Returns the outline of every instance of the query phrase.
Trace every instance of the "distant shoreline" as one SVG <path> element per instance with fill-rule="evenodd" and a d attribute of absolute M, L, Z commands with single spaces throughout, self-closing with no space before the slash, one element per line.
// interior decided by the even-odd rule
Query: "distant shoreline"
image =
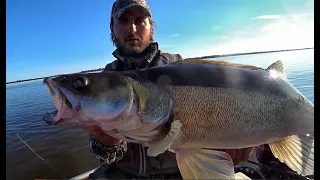
<path fill-rule="evenodd" d="M 314 47 L 310 48 L 302 48 L 296 49 L 278 50 L 268 51 L 256 52 L 240 53 L 236 53 L 220 55 L 215 55 L 205 56 L 199 57 L 187 58 L 184 60 L 201 59 L 215 58 L 224 57 L 233 56 L 248 55 L 257 54 L 270 53 L 279 52 L 292 51 L 303 50 L 314 49 Z M 32 81 L 47 78 L 45 77 L 41 77 L 39 78 L 27 79 L 23 80 L 19 80 L 10 82 L 6 82 L 6 84 L 10 84 L 22 82 Z M 99 69 L 95 69 L 83 71 L 79 72 L 81 73 L 91 72 L 100 71 L 104 69 L 105 68 L 100 68 Z M 55 75 L 53 76 L 49 76 L 47 77 L 52 77 L 57 76 L 59 75 Z"/>
<path fill-rule="evenodd" d="M 24 82 L 37 80 L 47 78 L 45 77 L 41 77 L 39 78 L 27 79 L 23 80 L 19 80 L 10 82 L 6 82 L 6 84 L 10 84 Z M 105 68 L 100 68 L 98 69 L 94 69 L 90 70 L 82 71 L 79 73 L 83 73 L 92 72 L 101 71 Z M 49 77 L 53 77 L 58 76 L 60 75 L 55 75 L 51 76 L 46 76 Z"/>

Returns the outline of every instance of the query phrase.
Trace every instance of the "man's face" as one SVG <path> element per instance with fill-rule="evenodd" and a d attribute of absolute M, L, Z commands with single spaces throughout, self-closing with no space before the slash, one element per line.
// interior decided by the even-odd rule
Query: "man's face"
<path fill-rule="evenodd" d="M 124 53 L 129 55 L 133 55 L 138 54 L 145 50 L 145 48 L 149 45 L 152 34 L 151 29 L 151 25 L 147 16 L 143 12 L 136 8 L 131 8 L 125 12 L 122 16 L 117 19 L 114 19 L 113 30 L 115 38 L 117 48 L 118 48 Z"/>

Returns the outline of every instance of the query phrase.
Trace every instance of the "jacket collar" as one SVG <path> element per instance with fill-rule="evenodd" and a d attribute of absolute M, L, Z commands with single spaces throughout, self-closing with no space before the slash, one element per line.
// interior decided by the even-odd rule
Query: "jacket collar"
<path fill-rule="evenodd" d="M 145 65 L 152 63 L 151 62 L 156 56 L 158 52 L 158 43 L 154 42 L 155 43 L 150 43 L 150 44 L 143 52 L 136 56 L 126 56 L 120 53 L 121 52 L 117 49 L 112 53 L 115 58 L 122 61 L 128 65 L 130 69 L 132 67 L 137 67 Z M 136 63 L 139 62 L 139 64 Z"/>

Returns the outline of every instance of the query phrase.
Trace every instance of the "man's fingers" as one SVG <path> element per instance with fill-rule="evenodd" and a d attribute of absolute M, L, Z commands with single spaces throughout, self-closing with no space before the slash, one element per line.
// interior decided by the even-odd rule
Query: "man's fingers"
<path fill-rule="evenodd" d="M 238 165 L 243 161 L 247 161 L 249 158 L 252 152 L 253 148 L 251 146 L 250 148 L 236 149 L 228 149 L 220 150 L 218 151 L 223 151 L 229 154 L 231 158 L 233 161 L 234 165 Z"/>
<path fill-rule="evenodd" d="M 236 155 L 236 150 L 234 149 L 227 149 L 223 150 L 223 151 L 229 154 L 232 160 L 234 160 L 234 159 Z"/>
<path fill-rule="evenodd" d="M 93 131 L 89 133 L 94 136 L 94 137 L 98 139 L 102 137 L 100 136 L 104 136 L 103 135 L 101 132 Z"/>
<path fill-rule="evenodd" d="M 243 151 L 243 149 L 237 149 L 236 152 L 235 158 L 233 159 L 234 165 L 239 165 L 240 162 L 242 157 Z"/>
<path fill-rule="evenodd" d="M 90 134 L 92 134 L 92 135 L 102 143 L 109 146 L 112 146 L 120 144 L 123 140 L 118 139 L 111 136 L 105 133 L 101 132 L 95 132 Z"/>
<path fill-rule="evenodd" d="M 249 159 L 251 154 L 253 150 L 253 148 L 244 148 L 243 151 L 241 161 L 247 161 Z"/>

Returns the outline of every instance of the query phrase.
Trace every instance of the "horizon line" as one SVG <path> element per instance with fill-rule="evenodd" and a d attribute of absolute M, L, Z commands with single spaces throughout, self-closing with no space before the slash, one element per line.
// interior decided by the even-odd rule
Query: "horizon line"
<path fill-rule="evenodd" d="M 277 50 L 261 51 L 250 52 L 236 53 L 227 54 L 215 55 L 211 55 L 198 57 L 186 58 L 183 60 L 201 59 L 213 58 L 224 57 L 233 56 L 248 55 L 252 54 L 269 53 L 285 51 L 294 51 L 299 50 L 314 49 L 314 47 L 308 47 L 310 48 L 306 48 L 288 49 Z M 6 82 L 6 84 L 10 84 L 22 82 L 37 80 L 47 78 L 45 77 L 49 77 L 60 76 L 58 75 L 51 75 L 53 76 L 49 76 L 43 77 L 33 78 L 21 80 L 17 80 L 9 82 Z M 83 70 L 85 71 L 75 72 L 76 73 L 83 73 L 93 71 L 98 71 L 105 68 L 97 68 L 99 69 Z M 70 74 L 75 74 L 73 73 L 67 73 Z"/>

